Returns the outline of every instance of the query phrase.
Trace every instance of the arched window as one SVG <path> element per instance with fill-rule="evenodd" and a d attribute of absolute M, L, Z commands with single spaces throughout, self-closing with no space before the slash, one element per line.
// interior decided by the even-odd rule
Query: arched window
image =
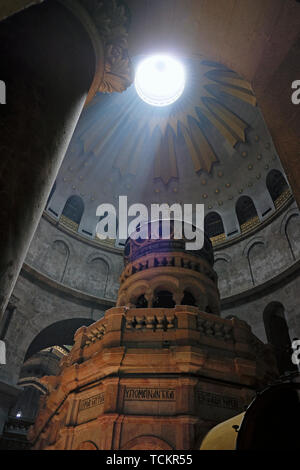
<path fill-rule="evenodd" d="M 247 196 L 241 196 L 238 200 L 236 206 L 236 212 L 237 216 L 242 232 L 247 230 L 258 223 L 259 223 L 259 220 L 256 208 L 251 198 Z"/>
<path fill-rule="evenodd" d="M 184 295 L 182 301 L 181 300 L 181 305 L 194 306 L 195 306 L 195 299 L 193 295 L 189 292 L 188 291 L 184 291 Z"/>
<path fill-rule="evenodd" d="M 267 188 L 270 194 L 275 205 L 276 207 L 276 202 L 281 195 L 288 189 L 288 185 L 285 178 L 284 177 L 280 171 L 274 169 L 269 172 L 267 176 L 266 181 Z"/>
<path fill-rule="evenodd" d="M 24 361 L 26 361 L 31 357 L 40 351 L 49 348 L 53 347 L 55 348 L 59 346 L 65 348 L 65 345 L 73 345 L 74 341 L 74 336 L 77 330 L 82 326 L 89 326 L 96 321 L 90 318 L 79 317 L 58 321 L 53 323 L 49 325 L 38 333 L 31 343 L 25 355 Z"/>
<path fill-rule="evenodd" d="M 225 233 L 223 222 L 221 216 L 215 212 L 210 212 L 205 216 L 204 223 L 204 228 L 205 232 L 209 238 L 213 238 L 223 234 Z"/>
<path fill-rule="evenodd" d="M 143 294 L 139 296 L 136 303 L 136 308 L 146 308 L 148 307 L 148 303 L 144 295 Z"/>
<path fill-rule="evenodd" d="M 278 302 L 271 302 L 265 309 L 263 315 L 264 324 L 267 338 L 269 343 L 273 345 L 277 361 L 277 365 L 280 373 L 297 370 L 297 367 L 291 362 L 291 343 L 283 305 Z"/>
<path fill-rule="evenodd" d="M 83 201 L 79 196 L 75 195 L 69 197 L 64 207 L 62 214 L 64 216 L 68 219 L 79 225 L 84 211 L 84 205 Z"/>
<path fill-rule="evenodd" d="M 159 291 L 156 295 L 153 303 L 153 307 L 156 308 L 174 308 L 175 306 L 175 302 L 174 302 L 172 293 L 168 291 Z"/>

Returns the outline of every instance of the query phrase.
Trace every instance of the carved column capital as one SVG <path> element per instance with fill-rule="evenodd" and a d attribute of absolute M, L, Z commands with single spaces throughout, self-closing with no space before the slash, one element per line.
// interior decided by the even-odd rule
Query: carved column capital
<path fill-rule="evenodd" d="M 89 93 L 86 104 L 89 103 L 97 92 L 108 93 L 125 91 L 133 82 L 133 68 L 128 53 L 128 35 L 129 15 L 124 5 L 120 5 L 117 0 L 59 0 L 66 6 L 73 11 L 84 25 L 92 40 L 96 55 L 96 69 L 95 78 Z"/>
<path fill-rule="evenodd" d="M 146 299 L 148 304 L 148 308 L 151 308 L 153 305 L 154 298 L 154 294 L 153 290 L 149 288 L 149 289 L 146 290 L 145 295 L 145 299 Z"/>
<path fill-rule="evenodd" d="M 183 300 L 184 293 L 182 289 L 178 290 L 173 292 L 173 299 L 175 303 L 175 305 L 181 305 L 182 298 Z"/>

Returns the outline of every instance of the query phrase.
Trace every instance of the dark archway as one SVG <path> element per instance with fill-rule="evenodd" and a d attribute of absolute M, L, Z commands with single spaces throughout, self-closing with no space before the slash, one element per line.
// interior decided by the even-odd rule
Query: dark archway
<path fill-rule="evenodd" d="M 185 290 L 183 298 L 181 302 L 181 305 L 194 306 L 196 305 L 196 302 L 194 297 L 190 292 Z"/>
<path fill-rule="evenodd" d="M 208 304 L 205 308 L 205 312 L 208 313 L 213 313 L 213 312 L 209 305 Z"/>
<path fill-rule="evenodd" d="M 212 238 L 225 233 L 223 222 L 221 217 L 218 213 L 214 212 L 210 212 L 205 216 L 204 223 L 204 228 L 206 235 L 210 238 Z"/>
<path fill-rule="evenodd" d="M 147 308 L 148 306 L 148 302 L 144 295 L 145 294 L 143 294 L 139 296 L 136 303 L 136 308 Z"/>
<path fill-rule="evenodd" d="M 175 306 L 175 302 L 174 302 L 172 293 L 168 291 L 158 291 L 156 295 L 153 304 L 153 308 L 174 308 Z"/>
<path fill-rule="evenodd" d="M 83 325 L 88 326 L 96 321 L 89 318 L 74 318 L 56 322 L 50 325 L 40 332 L 35 338 L 30 345 L 26 353 L 24 360 L 25 361 L 32 356 L 40 351 L 52 346 L 56 346 L 73 345 L 75 332 Z"/>
<path fill-rule="evenodd" d="M 281 172 L 278 170 L 272 169 L 268 174 L 266 180 L 266 185 L 269 192 L 274 203 L 274 205 L 276 201 L 287 188 L 288 190 L 288 185 L 286 180 Z"/>
<path fill-rule="evenodd" d="M 63 210 L 62 215 L 76 223 L 78 225 L 79 225 L 84 211 L 84 203 L 81 197 L 77 196 L 78 195 L 74 195 L 70 197 L 69 197 L 65 205 Z"/>
<path fill-rule="evenodd" d="M 258 215 L 258 214 L 252 199 L 248 196 L 241 196 L 238 200 L 236 206 L 236 212 L 240 227 L 247 222 L 259 216 Z"/>

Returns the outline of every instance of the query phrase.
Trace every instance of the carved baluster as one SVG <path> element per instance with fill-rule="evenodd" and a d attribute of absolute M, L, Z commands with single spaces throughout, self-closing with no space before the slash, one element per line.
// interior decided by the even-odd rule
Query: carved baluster
<path fill-rule="evenodd" d="M 173 299 L 175 303 L 175 305 L 181 305 L 181 301 L 182 301 L 184 295 L 183 290 L 178 290 L 174 292 L 173 293 Z"/>
<path fill-rule="evenodd" d="M 205 331 L 206 335 L 211 336 L 215 335 L 214 334 L 214 330 L 213 326 L 214 326 L 213 322 L 206 320 L 204 327 L 205 327 Z"/>
<path fill-rule="evenodd" d="M 225 340 L 231 340 L 232 338 L 232 326 L 228 325 L 224 325 L 224 336 Z"/>
<path fill-rule="evenodd" d="M 165 318 L 163 314 L 159 314 L 157 315 L 156 316 L 157 324 L 156 328 L 159 329 L 164 329 L 164 320 Z"/>
<path fill-rule="evenodd" d="M 175 327 L 175 316 L 173 315 L 168 315 L 170 316 L 166 316 L 167 324 L 167 329 L 171 329 Z"/>
<path fill-rule="evenodd" d="M 223 338 L 224 334 L 223 324 L 221 323 L 216 323 L 214 324 L 215 336 L 218 338 Z"/>
<path fill-rule="evenodd" d="M 174 257 L 166 257 L 167 262 L 167 266 L 174 266 Z"/>
<path fill-rule="evenodd" d="M 126 323 L 126 328 L 129 329 L 134 329 L 136 324 L 135 319 L 135 317 L 128 317 Z"/>
<path fill-rule="evenodd" d="M 206 320 L 202 318 L 202 317 L 198 315 L 197 318 L 197 327 L 198 331 L 202 332 L 200 333 L 205 333 L 205 329 L 204 325 Z"/>
<path fill-rule="evenodd" d="M 147 290 L 144 295 L 146 300 L 147 300 L 148 306 L 148 308 L 151 308 L 153 305 L 153 301 L 154 295 L 152 290 L 151 289 L 147 289 Z"/>
<path fill-rule="evenodd" d="M 152 316 L 150 316 L 146 318 L 146 328 L 149 329 L 155 329 L 156 325 L 156 320 L 154 315 Z"/>
<path fill-rule="evenodd" d="M 141 317 L 137 317 L 136 320 L 136 329 L 141 329 L 145 327 L 146 323 L 146 321 L 145 316 Z"/>
<path fill-rule="evenodd" d="M 96 327 L 96 336 L 98 339 L 102 339 L 104 332 L 104 325 L 100 325 Z"/>

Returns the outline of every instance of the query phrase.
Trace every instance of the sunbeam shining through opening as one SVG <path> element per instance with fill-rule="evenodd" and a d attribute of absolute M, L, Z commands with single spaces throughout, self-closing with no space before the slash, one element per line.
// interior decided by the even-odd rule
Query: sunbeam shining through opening
<path fill-rule="evenodd" d="M 137 67 L 135 79 L 135 87 L 138 94 L 142 100 L 151 105 L 161 107 L 169 105 L 175 102 L 181 95 L 184 89 L 185 83 L 185 73 L 183 65 L 172 57 L 165 55 L 154 55 L 143 60 Z"/>

